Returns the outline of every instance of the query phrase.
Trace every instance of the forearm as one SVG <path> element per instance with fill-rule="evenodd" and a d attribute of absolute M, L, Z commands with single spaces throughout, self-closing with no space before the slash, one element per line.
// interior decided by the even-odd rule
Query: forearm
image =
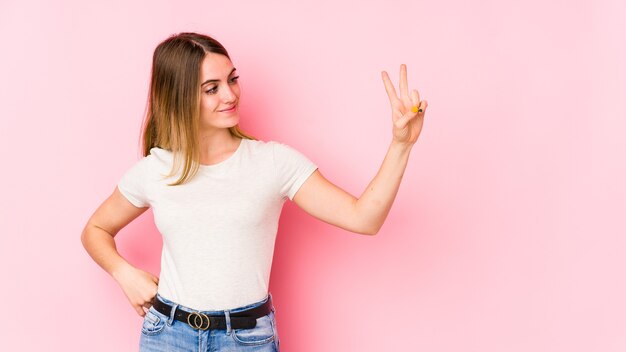
<path fill-rule="evenodd" d="M 95 262 L 114 278 L 117 280 L 117 274 L 125 267 L 131 265 L 118 253 L 113 236 L 102 229 L 92 225 L 87 225 L 83 231 L 81 237 L 81 241 L 84 247 Z"/>
<path fill-rule="evenodd" d="M 396 142 L 392 142 L 389 148 L 379 171 L 362 194 L 357 201 L 357 206 L 359 217 L 370 233 L 376 234 L 383 224 L 390 210 L 395 198 L 407 164 L 412 145 L 401 144 Z"/>

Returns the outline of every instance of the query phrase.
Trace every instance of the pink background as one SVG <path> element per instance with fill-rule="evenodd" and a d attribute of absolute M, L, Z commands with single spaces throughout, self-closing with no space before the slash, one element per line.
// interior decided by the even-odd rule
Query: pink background
<path fill-rule="evenodd" d="M 358 197 L 379 169 L 391 138 L 390 107 L 379 72 L 387 70 L 397 88 L 399 64 L 407 63 L 410 88 L 417 88 L 429 105 L 422 134 L 413 149 L 397 198 L 382 230 L 374 238 L 351 233 L 314 219 L 289 201 L 285 204 L 276 245 L 270 290 L 274 295 L 281 346 L 287 351 L 626 351 L 626 226 L 624 218 L 626 207 L 626 104 L 626 7 L 622 1 L 397 1 L 135 1 L 38 1 L 1 1 L 0 6 L 0 134 L 2 201 L 0 205 L 0 351 L 135 351 L 142 321 L 112 278 L 96 265 L 81 245 L 80 234 L 89 216 L 114 188 L 121 175 L 137 160 L 140 126 L 146 100 L 152 52 L 158 43 L 174 32 L 197 31 L 212 35 L 227 47 L 242 78 L 242 128 L 263 140 L 277 140 L 291 145 L 315 161 L 328 179 Z M 117 238 L 119 252 L 134 265 L 158 275 L 161 244 L 150 210 L 124 229 Z"/>

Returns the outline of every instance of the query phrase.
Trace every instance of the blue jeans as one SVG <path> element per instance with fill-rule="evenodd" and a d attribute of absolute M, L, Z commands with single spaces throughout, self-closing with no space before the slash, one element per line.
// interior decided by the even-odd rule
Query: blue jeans
<path fill-rule="evenodd" d="M 178 308 L 191 313 L 195 310 L 182 306 L 163 297 L 157 293 L 156 298 L 173 307 L 170 315 L 164 315 L 152 307 L 146 312 L 141 330 L 140 343 L 140 352 L 153 352 L 160 351 L 177 352 L 240 351 L 279 352 L 279 339 L 274 315 L 275 311 L 273 305 L 270 313 L 257 319 L 256 327 L 249 329 L 231 329 L 230 314 L 262 305 L 271 297 L 270 293 L 264 300 L 234 309 L 217 311 L 200 311 L 206 314 L 225 314 L 227 330 L 210 329 L 206 330 L 196 329 L 184 322 L 174 319 L 174 313 Z"/>

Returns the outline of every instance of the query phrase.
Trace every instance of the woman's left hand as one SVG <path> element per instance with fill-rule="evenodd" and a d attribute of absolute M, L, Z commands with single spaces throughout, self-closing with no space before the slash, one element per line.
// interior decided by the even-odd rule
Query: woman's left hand
<path fill-rule="evenodd" d="M 413 145 L 417 140 L 422 128 L 426 108 L 428 105 L 427 101 L 421 101 L 417 90 L 413 89 L 409 97 L 407 78 L 407 69 L 405 64 L 400 65 L 400 77 L 399 86 L 401 97 L 397 96 L 395 89 L 386 71 L 382 71 L 382 77 L 390 102 L 392 111 L 393 131 L 393 141 L 409 145 Z"/>

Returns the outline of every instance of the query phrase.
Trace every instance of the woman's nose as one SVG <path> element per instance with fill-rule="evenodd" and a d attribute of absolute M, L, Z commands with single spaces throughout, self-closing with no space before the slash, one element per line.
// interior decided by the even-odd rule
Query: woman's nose
<path fill-rule="evenodd" d="M 224 102 L 231 102 L 235 100 L 236 96 L 232 89 L 228 84 L 224 89 L 220 90 L 222 91 L 222 97 L 221 97 Z"/>

